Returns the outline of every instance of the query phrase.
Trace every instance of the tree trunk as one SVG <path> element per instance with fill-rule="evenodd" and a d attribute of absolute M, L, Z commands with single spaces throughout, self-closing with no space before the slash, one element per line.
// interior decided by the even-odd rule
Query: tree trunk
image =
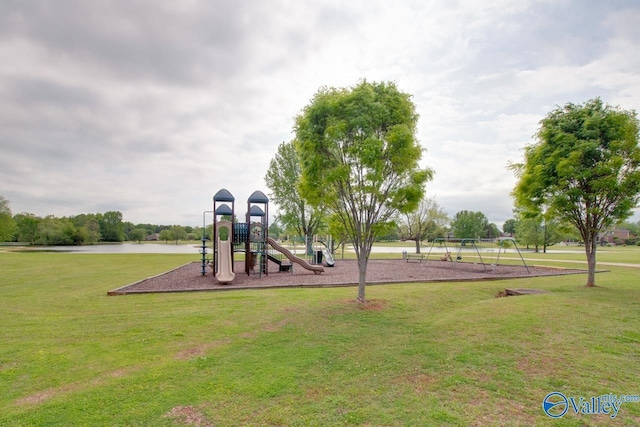
<path fill-rule="evenodd" d="M 416 250 L 416 254 L 420 254 L 420 241 L 419 237 L 416 237 L 415 242 Z"/>
<path fill-rule="evenodd" d="M 365 294 L 366 278 L 367 259 L 361 251 L 358 258 L 359 279 L 358 290 L 358 295 L 357 300 L 362 303 L 366 302 Z"/>
<path fill-rule="evenodd" d="M 588 273 L 586 287 L 592 287 L 596 286 L 595 278 L 596 262 L 596 254 L 597 244 L 596 240 L 597 234 L 593 232 L 585 241 L 585 250 L 587 259 L 588 267 Z"/>
<path fill-rule="evenodd" d="M 306 255 L 311 256 L 313 255 L 313 235 L 307 235 L 305 239 L 306 245 Z"/>

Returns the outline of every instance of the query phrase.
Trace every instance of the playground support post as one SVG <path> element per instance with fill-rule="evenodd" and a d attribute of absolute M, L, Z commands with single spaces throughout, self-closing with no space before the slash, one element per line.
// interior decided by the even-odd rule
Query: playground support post
<path fill-rule="evenodd" d="M 496 264 L 493 268 L 497 267 L 500 257 L 501 251 L 503 247 L 503 243 L 506 242 L 512 242 L 520 258 L 528 273 L 530 273 L 529 268 L 524 259 L 517 245 L 516 239 L 507 237 L 508 238 L 501 238 L 499 241 L 499 249 L 498 254 L 496 260 Z M 506 246 L 504 249 L 506 254 Z"/>
<path fill-rule="evenodd" d="M 206 268 L 207 260 L 206 256 L 207 254 L 206 239 L 205 235 L 206 231 L 206 214 L 209 213 L 214 213 L 214 211 L 205 210 L 204 212 L 203 210 L 203 217 L 202 242 L 201 252 L 202 258 L 202 262 L 201 266 L 202 270 L 201 272 L 202 276 L 206 276 Z"/>

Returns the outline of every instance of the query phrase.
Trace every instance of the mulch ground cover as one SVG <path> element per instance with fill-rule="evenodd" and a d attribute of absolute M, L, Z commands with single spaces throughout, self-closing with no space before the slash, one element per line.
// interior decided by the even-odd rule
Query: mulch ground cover
<path fill-rule="evenodd" d="M 295 264 L 292 272 L 279 272 L 277 264 L 270 262 L 268 268 L 268 274 L 258 274 L 257 270 L 246 274 L 243 261 L 234 264 L 235 278 L 232 283 L 222 284 L 217 281 L 211 269 L 207 267 L 203 276 L 201 262 L 189 263 L 162 274 L 110 291 L 107 295 L 119 295 L 162 292 L 221 291 L 248 289 L 286 288 L 291 287 L 321 287 L 354 286 L 358 283 L 358 269 L 356 260 L 337 260 L 334 267 L 325 266 L 323 274 L 315 274 Z M 586 270 L 557 268 L 544 266 L 504 265 L 493 265 L 464 262 L 455 262 L 432 260 L 412 261 L 388 259 L 384 260 L 369 260 L 366 279 L 368 285 L 445 281 L 466 281 L 493 280 L 576 274 L 586 274 Z"/>

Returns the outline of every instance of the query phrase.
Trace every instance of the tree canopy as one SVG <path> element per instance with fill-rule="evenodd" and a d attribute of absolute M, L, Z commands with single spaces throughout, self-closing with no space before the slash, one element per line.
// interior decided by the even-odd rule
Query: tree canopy
<path fill-rule="evenodd" d="M 481 212 L 477 212 L 465 210 L 456 213 L 451 223 L 451 228 L 455 238 L 471 238 L 476 239 L 484 236 L 487 228 L 490 226 L 487 217 Z"/>
<path fill-rule="evenodd" d="M 534 217 L 524 218 L 517 223 L 516 229 L 517 241 L 522 244 L 529 246 L 533 246 L 535 252 L 539 252 L 539 247 L 543 246 L 543 252 L 546 253 L 546 247 L 557 243 L 562 240 L 561 225 L 556 218 L 545 218 L 542 214 Z"/>
<path fill-rule="evenodd" d="M 16 224 L 12 215 L 10 207 L 9 202 L 4 196 L 0 195 L 0 242 L 12 241 L 15 234 L 16 228 Z"/>
<path fill-rule="evenodd" d="M 278 220 L 286 229 L 293 228 L 301 236 L 312 236 L 317 233 L 323 222 L 325 211 L 324 204 L 320 203 L 314 206 L 308 203 L 301 195 L 298 188 L 301 180 L 301 161 L 293 142 L 284 142 L 279 145 L 277 152 L 271 162 L 264 180 L 271 191 L 270 198 L 278 207 Z M 307 240 L 311 243 L 311 239 Z"/>
<path fill-rule="evenodd" d="M 98 214 L 98 222 L 101 236 L 103 241 L 120 242 L 125 240 L 125 237 L 122 219 L 123 219 L 122 213 L 118 211 L 109 211 L 102 214 Z"/>
<path fill-rule="evenodd" d="M 517 220 L 513 218 L 506 220 L 503 225 L 503 232 L 507 234 L 511 235 L 515 234 L 517 225 Z"/>
<path fill-rule="evenodd" d="M 598 98 L 579 105 L 570 103 L 552 110 L 542 121 L 536 137 L 537 142 L 525 148 L 524 163 L 513 166 L 519 180 L 513 190 L 516 206 L 533 215 L 546 212 L 570 223 L 578 229 L 584 242 L 589 271 L 586 286 L 595 286 L 595 274 L 597 239 L 598 232 L 630 216 L 632 209 L 638 204 L 640 189 L 640 148 L 638 144 L 639 123 L 635 112 L 606 105 Z"/>
<path fill-rule="evenodd" d="M 302 164 L 301 195 L 316 207 L 324 203 L 342 223 L 354 246 L 358 260 L 359 274 L 358 300 L 365 302 L 366 269 L 371 247 L 377 234 L 386 228 L 396 215 L 416 209 L 424 194 L 424 186 L 433 174 L 432 170 L 419 166 L 423 151 L 416 139 L 417 114 L 410 95 L 399 91 L 394 83 L 371 83 L 363 81 L 351 88 L 321 88 L 296 119 L 296 145 Z"/>
<path fill-rule="evenodd" d="M 133 241 L 137 241 L 139 244 L 147 235 L 147 231 L 143 228 L 133 228 L 129 233 L 129 239 Z"/>
<path fill-rule="evenodd" d="M 113 242 L 120 242 L 125 240 L 140 241 L 147 236 L 161 231 L 165 229 L 171 231 L 169 240 L 199 239 L 203 235 L 211 235 L 212 224 L 209 224 L 204 231 L 197 227 L 186 226 L 175 229 L 175 226 L 148 224 L 136 224 L 122 221 L 122 213 L 118 211 L 111 211 L 103 213 L 80 214 L 61 218 L 54 215 L 48 215 L 43 218 L 27 212 L 15 214 L 12 219 L 14 226 L 14 233 L 7 240 L 35 245 L 85 245 L 108 241 Z M 9 219 L 11 212 L 8 206 L 8 202 L 0 194 L 0 211 L 4 208 Z M 0 220 L 4 218 L 0 214 Z"/>
<path fill-rule="evenodd" d="M 425 198 L 420 203 L 418 208 L 412 212 L 405 213 L 400 220 L 400 235 L 402 240 L 413 240 L 415 243 L 416 253 L 420 253 L 421 246 L 420 242 L 426 239 L 443 238 L 445 233 L 445 227 L 449 220 L 446 212 L 442 209 L 434 198 Z"/>

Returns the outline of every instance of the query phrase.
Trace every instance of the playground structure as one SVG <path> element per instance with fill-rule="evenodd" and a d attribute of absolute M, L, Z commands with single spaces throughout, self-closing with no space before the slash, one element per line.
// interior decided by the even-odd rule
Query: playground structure
<path fill-rule="evenodd" d="M 325 263 L 328 267 L 332 267 L 335 265 L 335 261 L 329 249 L 331 248 L 332 240 L 330 236 L 327 236 L 326 243 L 322 242 L 317 235 L 314 235 L 312 243 L 313 251 L 314 263 L 321 264 L 323 261 L 323 257 Z"/>
<path fill-rule="evenodd" d="M 230 234 L 229 231 L 232 227 L 232 223 L 226 220 L 222 220 L 215 223 L 217 238 L 217 244 L 218 256 L 215 270 L 216 272 L 216 279 L 221 283 L 231 283 L 235 277 L 232 264 L 233 260 L 232 254 L 233 254 L 231 243 L 229 238 Z"/>
<path fill-rule="evenodd" d="M 213 196 L 213 249 L 211 266 L 216 280 L 222 284 L 232 283 L 236 274 L 234 264 L 236 252 L 243 252 L 245 272 L 248 275 L 269 275 L 269 261 L 273 262 L 279 266 L 279 271 L 292 271 L 294 263 L 316 274 L 320 274 L 325 271 L 320 262 L 314 265 L 297 256 L 268 236 L 268 198 L 260 191 L 256 191 L 247 199 L 246 223 L 235 222 L 235 198 L 227 189 L 221 189 Z M 206 254 L 205 239 L 203 236 L 203 247 L 201 252 L 203 260 L 202 274 L 205 275 L 205 260 Z M 333 265 L 333 259 L 327 250 L 327 266 Z"/>
<path fill-rule="evenodd" d="M 487 265 L 484 261 L 480 252 L 476 244 L 477 239 L 472 239 L 465 238 L 461 239 L 434 239 L 427 254 L 426 259 L 428 259 L 435 244 L 438 243 L 445 247 L 445 253 L 440 259 L 443 261 L 448 261 L 454 268 L 457 262 L 462 261 L 463 247 L 469 246 L 474 250 L 478 257 L 483 268 L 487 271 Z M 492 270 L 495 270 L 498 265 L 502 251 L 506 252 L 507 246 L 512 243 L 528 273 L 530 272 L 528 267 L 520 251 L 514 238 L 506 237 L 498 239 L 498 253 L 496 257 L 495 262 L 491 262 Z M 446 243 L 452 243 L 457 244 L 457 252 L 454 258 L 452 253 Z M 494 252 L 492 248 L 490 252 Z"/>
<path fill-rule="evenodd" d="M 317 274 L 324 272 L 323 266 L 319 265 L 314 265 L 310 264 L 305 260 L 301 258 L 297 257 L 290 251 L 286 248 L 280 245 L 272 238 L 268 238 L 267 241 L 273 248 L 283 254 L 292 262 L 300 265 L 304 268 L 308 270 L 312 271 Z M 281 268 L 281 271 L 288 270 Z"/>
<path fill-rule="evenodd" d="M 332 239 L 330 235 L 326 235 L 326 240 L 322 241 L 317 234 L 312 237 L 310 236 L 305 236 L 304 241 L 304 248 L 309 251 L 308 254 L 310 256 L 312 264 L 320 264 L 325 263 L 327 267 L 333 267 L 335 264 L 335 260 L 332 255 L 330 249 L 332 246 Z M 292 239 L 294 251 L 296 246 L 296 238 Z M 288 237 L 286 241 L 290 241 Z"/>

